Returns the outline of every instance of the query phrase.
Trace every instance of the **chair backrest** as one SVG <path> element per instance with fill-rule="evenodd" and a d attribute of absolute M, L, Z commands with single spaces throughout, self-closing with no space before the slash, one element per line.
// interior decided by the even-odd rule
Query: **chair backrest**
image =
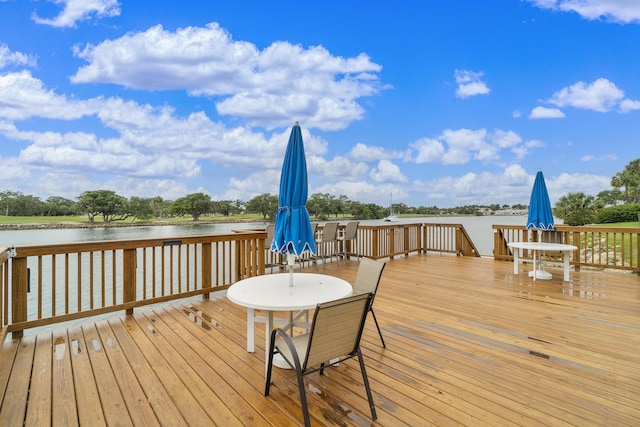
<path fill-rule="evenodd" d="M 385 269 L 386 262 L 373 260 L 369 258 L 363 258 L 360 262 L 359 266 L 353 286 L 354 290 L 354 294 L 372 293 L 375 295 L 384 267 Z"/>
<path fill-rule="evenodd" d="M 270 248 L 273 240 L 275 228 L 275 224 L 269 224 L 266 228 L 267 238 L 266 236 L 265 246 L 268 250 Z"/>
<path fill-rule="evenodd" d="M 329 222 L 324 225 L 322 233 L 322 241 L 325 242 L 334 241 L 337 239 L 337 235 L 339 223 L 337 222 Z"/>
<path fill-rule="evenodd" d="M 346 226 L 344 236 L 344 240 L 352 240 L 356 238 L 357 236 L 357 232 L 359 224 L 359 222 L 355 221 L 351 221 L 353 222 L 348 222 Z"/>
<path fill-rule="evenodd" d="M 539 241 L 547 243 L 563 243 L 562 240 L 562 235 L 560 232 L 556 231 L 539 231 Z"/>
<path fill-rule="evenodd" d="M 318 305 L 314 313 L 305 359 L 301 366 L 304 371 L 345 355 L 354 355 L 358 349 L 372 294 L 362 294 L 348 297 Z"/>

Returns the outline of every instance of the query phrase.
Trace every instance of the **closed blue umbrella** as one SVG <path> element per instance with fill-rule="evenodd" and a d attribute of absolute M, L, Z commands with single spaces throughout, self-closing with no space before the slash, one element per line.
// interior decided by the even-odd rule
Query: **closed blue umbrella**
<path fill-rule="evenodd" d="M 544 178 L 542 172 L 538 171 L 536 176 L 529 203 L 528 216 L 526 228 L 528 230 L 534 228 L 540 230 L 554 230 L 554 221 L 553 214 Z"/>
<path fill-rule="evenodd" d="M 300 257 L 303 253 L 308 252 L 315 254 L 315 237 L 312 230 L 309 214 L 306 205 L 308 194 L 308 183 L 306 161 L 302 136 L 300 127 L 297 121 L 292 129 L 284 158 L 280 182 L 278 207 L 275 224 L 274 237 L 271 243 L 271 251 L 287 255 L 291 275 L 295 256 Z"/>
<path fill-rule="evenodd" d="M 528 216 L 526 228 L 528 230 L 533 228 L 539 230 L 539 233 L 545 231 L 552 231 L 554 228 L 554 220 L 551 205 L 542 171 L 538 171 L 536 176 L 529 203 Z M 548 280 L 552 277 L 548 272 L 544 271 L 544 264 L 541 262 L 538 269 L 528 273 L 535 281 L 536 278 Z"/>

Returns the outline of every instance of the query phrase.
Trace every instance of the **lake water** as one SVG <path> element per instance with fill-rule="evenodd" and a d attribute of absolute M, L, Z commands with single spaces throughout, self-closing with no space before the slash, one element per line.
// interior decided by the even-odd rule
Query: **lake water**
<path fill-rule="evenodd" d="M 183 236 L 215 234 L 224 234 L 233 230 L 263 228 L 268 224 L 262 221 L 252 223 L 232 223 L 185 225 L 95 228 L 17 230 L 6 230 L 0 231 L 0 247 L 41 244 L 64 243 L 88 241 L 155 238 L 159 237 L 168 238 Z M 462 216 L 460 217 L 441 217 L 403 218 L 393 224 L 414 223 L 418 222 L 431 223 L 462 224 L 482 256 L 493 256 L 493 234 L 492 225 L 496 224 L 507 225 L 525 225 L 527 216 Z M 382 220 L 367 220 L 360 221 L 361 225 L 390 225 Z"/>
<path fill-rule="evenodd" d="M 233 230 L 265 228 L 268 223 L 264 222 L 254 222 L 250 223 L 230 223 L 187 225 L 97 228 L 49 229 L 25 230 L 0 230 L 0 247 L 4 247 L 108 240 L 158 238 L 173 238 L 185 236 L 231 233 Z M 482 256 L 492 256 L 493 250 L 493 225 L 524 225 L 526 221 L 526 216 L 494 216 L 470 217 L 443 217 L 403 218 L 391 224 L 429 223 L 462 224 Z M 363 225 L 391 225 L 383 220 L 367 220 L 359 222 Z M 31 300 L 36 297 L 30 294 L 29 319 L 34 318 L 36 306 Z M 62 324 L 57 324 L 46 327 L 28 329 L 29 334 L 58 327 Z M 51 299 L 51 289 L 45 289 L 43 297 L 46 300 Z M 62 292 L 57 298 L 59 306 L 62 306 L 64 296 Z M 96 318 L 107 318 L 113 315 L 109 313 Z M 82 320 L 68 322 L 61 325 L 78 323 Z"/>

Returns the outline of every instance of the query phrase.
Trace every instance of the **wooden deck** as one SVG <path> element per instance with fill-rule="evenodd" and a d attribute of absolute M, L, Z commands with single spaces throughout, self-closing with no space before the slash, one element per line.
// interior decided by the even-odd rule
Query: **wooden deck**
<path fill-rule="evenodd" d="M 368 322 L 363 339 L 364 354 L 379 419 L 372 423 L 356 360 L 327 370 L 324 375 L 305 376 L 313 425 L 369 425 L 392 426 L 459 425 L 474 426 L 636 426 L 640 425 L 640 280 L 634 275 L 588 271 L 571 272 L 572 283 L 561 283 L 561 270 L 555 270 L 552 281 L 531 281 L 525 265 L 518 276 L 513 276 L 511 263 L 482 258 L 427 255 L 391 260 L 384 273 L 374 307 L 388 347 L 383 349 L 371 318 Z M 270 397 L 264 397 L 264 328 L 258 328 L 256 354 L 246 353 L 246 311 L 219 295 L 207 300 L 191 300 L 58 330 L 25 336 L 20 342 L 6 340 L 0 353 L 0 426 L 73 426 L 126 425 L 149 426 L 215 425 L 288 426 L 301 425 L 302 419 L 295 377 L 292 371 L 276 369 Z M 338 275 L 350 281 L 355 277 L 357 262 L 327 265 L 326 273 Z"/>

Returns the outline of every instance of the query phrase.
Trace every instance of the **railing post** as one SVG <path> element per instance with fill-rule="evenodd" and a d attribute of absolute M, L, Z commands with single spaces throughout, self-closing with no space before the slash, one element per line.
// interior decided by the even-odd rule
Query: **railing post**
<path fill-rule="evenodd" d="M 573 261 L 575 262 L 574 269 L 575 267 L 575 271 L 579 271 L 580 269 L 580 254 L 583 248 L 581 245 L 580 238 L 580 232 L 573 232 L 573 236 L 572 238 L 573 242 L 572 244 L 577 247 L 578 247 L 578 250 L 572 252 Z"/>
<path fill-rule="evenodd" d="M 213 282 L 212 277 L 212 243 L 203 243 L 201 249 L 202 285 L 203 288 L 212 287 Z M 203 294 L 203 299 L 210 299 L 210 293 Z"/>
<path fill-rule="evenodd" d="M 15 257 L 11 259 L 12 269 L 11 299 L 12 317 L 12 323 L 14 324 L 28 320 L 27 319 L 27 292 L 28 286 L 27 257 Z M 22 338 L 23 334 L 23 330 L 17 330 L 12 332 L 12 338 Z"/>
<path fill-rule="evenodd" d="M 132 302 L 136 300 L 136 265 L 137 249 L 125 249 L 123 252 L 123 303 Z M 132 308 L 126 310 L 126 314 L 130 315 L 134 313 Z"/>
<path fill-rule="evenodd" d="M 409 238 L 409 228 L 404 226 L 403 225 L 404 235 L 404 254 L 405 256 L 409 256 L 410 241 Z"/>
<path fill-rule="evenodd" d="M 257 255 L 258 267 L 258 275 L 264 275 L 266 267 L 265 266 L 265 254 L 268 249 L 266 246 L 267 242 L 266 241 L 266 236 L 263 238 L 258 238 L 258 251 Z"/>
<path fill-rule="evenodd" d="M 372 241 L 372 258 L 374 259 L 378 259 L 379 253 L 379 248 L 380 230 L 377 228 L 373 230 Z"/>

